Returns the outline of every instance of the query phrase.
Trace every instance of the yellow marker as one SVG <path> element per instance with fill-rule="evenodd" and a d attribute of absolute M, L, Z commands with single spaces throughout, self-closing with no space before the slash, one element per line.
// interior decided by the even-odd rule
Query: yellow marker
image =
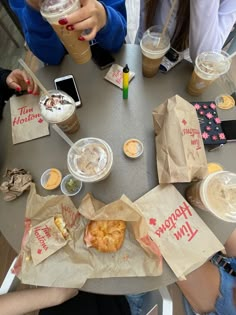
<path fill-rule="evenodd" d="M 127 99 L 128 98 L 128 94 L 129 80 L 129 69 L 127 63 L 126 65 L 123 69 L 123 99 Z"/>

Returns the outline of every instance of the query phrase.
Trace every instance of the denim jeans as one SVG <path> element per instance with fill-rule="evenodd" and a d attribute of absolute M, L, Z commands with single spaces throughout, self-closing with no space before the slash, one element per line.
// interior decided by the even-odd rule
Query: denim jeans
<path fill-rule="evenodd" d="M 236 314 L 236 306 L 234 305 L 233 296 L 233 287 L 236 287 L 236 277 L 234 277 L 228 273 L 221 267 L 216 264 L 217 260 L 218 254 L 217 254 L 212 257 L 211 261 L 218 267 L 220 274 L 220 293 L 216 301 L 215 305 L 215 309 L 213 312 L 205 313 L 205 315 L 232 315 Z M 191 307 L 187 300 L 184 297 L 184 304 L 185 310 L 187 315 L 194 315 L 196 314 Z M 235 271 L 236 263 L 236 258 L 227 258 L 227 260 Z"/>
<path fill-rule="evenodd" d="M 139 294 L 134 294 L 126 295 L 126 297 L 128 301 L 130 307 L 131 313 L 133 315 L 141 315 L 142 313 L 143 306 L 144 300 L 144 295 L 148 293 L 141 293 Z"/>

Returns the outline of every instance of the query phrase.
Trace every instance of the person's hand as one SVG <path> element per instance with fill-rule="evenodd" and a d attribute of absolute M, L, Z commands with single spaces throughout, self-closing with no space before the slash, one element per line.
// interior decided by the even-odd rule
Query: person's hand
<path fill-rule="evenodd" d="M 84 40 L 88 41 L 94 39 L 98 31 L 105 26 L 107 21 L 107 17 L 105 9 L 103 5 L 99 1 L 95 0 L 80 0 L 81 8 L 66 17 L 59 20 L 59 24 L 66 25 L 67 30 L 81 30 L 79 31 L 90 30 L 89 34 L 84 33 L 79 39 L 83 41 Z"/>
<path fill-rule="evenodd" d="M 13 89 L 19 92 L 23 90 L 26 90 L 29 94 L 38 95 L 39 95 L 38 87 L 34 82 L 24 71 L 19 69 L 15 69 L 7 76 L 6 81 L 7 84 L 9 88 Z"/>

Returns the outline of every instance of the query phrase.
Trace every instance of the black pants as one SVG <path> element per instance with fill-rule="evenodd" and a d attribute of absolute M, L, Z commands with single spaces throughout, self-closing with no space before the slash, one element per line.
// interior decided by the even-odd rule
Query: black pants
<path fill-rule="evenodd" d="M 62 304 L 53 307 L 42 309 L 39 313 L 39 315 L 131 315 L 130 308 L 125 296 L 120 296 L 104 295 L 88 293 L 80 291 L 78 295 Z"/>

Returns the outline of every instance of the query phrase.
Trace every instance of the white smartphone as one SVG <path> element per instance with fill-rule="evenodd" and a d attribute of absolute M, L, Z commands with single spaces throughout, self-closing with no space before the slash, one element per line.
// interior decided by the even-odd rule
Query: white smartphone
<path fill-rule="evenodd" d="M 82 104 L 80 95 L 74 78 L 72 74 L 61 77 L 55 78 L 54 81 L 55 87 L 57 90 L 61 90 L 65 92 L 71 96 L 75 101 L 77 107 L 80 107 Z"/>

